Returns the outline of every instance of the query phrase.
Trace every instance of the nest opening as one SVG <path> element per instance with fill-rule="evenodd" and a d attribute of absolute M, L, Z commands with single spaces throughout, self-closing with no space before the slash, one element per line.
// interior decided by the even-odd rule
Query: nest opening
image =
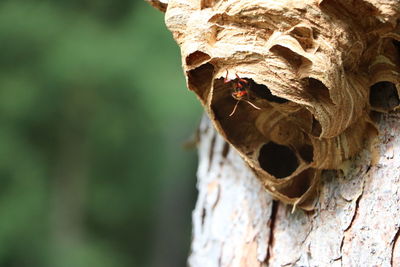
<path fill-rule="evenodd" d="M 314 169 L 308 169 L 293 177 L 291 180 L 290 186 L 288 186 L 282 189 L 278 190 L 280 193 L 290 198 L 298 198 L 300 197 L 307 192 L 307 190 L 311 187 L 313 179 L 314 179 Z"/>
<path fill-rule="evenodd" d="M 302 56 L 283 46 L 279 45 L 274 45 L 270 50 L 271 52 L 284 59 L 284 61 L 294 69 L 297 70 L 301 66 L 303 62 L 303 58 Z"/>
<path fill-rule="evenodd" d="M 249 79 L 251 83 L 251 87 L 250 88 L 252 92 L 254 92 L 255 95 L 260 98 L 265 99 L 270 102 L 281 104 L 288 102 L 290 100 L 273 95 L 271 91 L 266 85 L 255 83 L 253 80 Z"/>
<path fill-rule="evenodd" d="M 302 159 L 308 163 L 312 162 L 313 158 L 313 146 L 311 145 L 305 144 L 299 149 L 299 153 Z"/>
<path fill-rule="evenodd" d="M 201 51 L 195 51 L 187 56 L 186 59 L 186 65 L 189 66 L 196 66 L 209 60 L 210 60 L 211 57 L 207 54 Z"/>
<path fill-rule="evenodd" d="M 400 100 L 395 84 L 391 82 L 386 81 L 382 81 L 376 83 L 370 87 L 370 94 L 369 99 L 371 107 L 375 109 L 383 111 L 387 111 L 391 110 L 400 104 Z"/>
<path fill-rule="evenodd" d="M 395 62 L 399 65 L 397 66 L 400 66 L 400 40 L 396 40 L 394 38 L 392 42 L 395 50 L 397 60 L 396 61 L 398 62 Z"/>
<path fill-rule="evenodd" d="M 398 52 L 400 57 L 400 41 L 393 39 L 393 44 Z"/>
<path fill-rule="evenodd" d="M 289 176 L 296 170 L 299 165 L 296 155 L 293 150 L 286 146 L 277 144 L 271 141 L 262 146 L 259 152 L 258 160 L 261 168 L 270 174 L 278 178 L 284 178 Z"/>
<path fill-rule="evenodd" d="M 214 80 L 213 89 L 213 95 L 211 101 L 211 108 L 214 112 L 215 116 L 217 120 L 222 121 L 244 116 L 243 115 L 247 109 L 247 103 L 240 103 L 245 101 L 239 101 L 235 99 L 232 95 L 233 87 L 231 83 L 236 80 L 231 80 L 231 82 L 224 82 L 224 79 L 220 78 Z M 234 114 L 230 116 L 236 104 L 238 105 Z"/>
<path fill-rule="evenodd" d="M 200 7 L 202 9 L 208 8 L 212 8 L 218 1 L 219 3 L 219 0 L 201 0 Z"/>
<path fill-rule="evenodd" d="M 314 40 L 313 32 L 312 28 L 308 27 L 300 26 L 296 26 L 290 33 L 290 35 L 294 37 L 297 40 L 304 50 L 305 51 L 309 50 L 309 49 L 313 48 Z"/>
<path fill-rule="evenodd" d="M 188 85 L 189 89 L 193 91 L 200 97 L 204 104 L 206 102 L 211 86 L 212 79 L 214 70 L 214 66 L 211 63 L 207 63 L 187 72 L 188 81 Z"/>
<path fill-rule="evenodd" d="M 305 92 L 306 92 L 310 95 L 316 100 L 320 102 L 327 103 L 333 105 L 333 103 L 330 97 L 330 93 L 328 87 L 321 81 L 317 79 L 311 77 L 307 77 L 307 78 L 302 79 L 302 81 L 304 85 Z"/>
<path fill-rule="evenodd" d="M 259 114 L 260 110 L 256 109 L 244 100 L 237 100 L 232 95 L 232 83 L 225 83 L 223 78 L 214 79 L 212 97 L 210 105 L 215 120 L 218 121 L 225 134 L 228 141 L 240 148 L 246 153 L 253 154 L 255 149 L 261 142 L 265 142 L 265 138 L 256 127 L 254 121 Z M 254 99 L 249 99 L 249 102 L 253 102 Z"/>
<path fill-rule="evenodd" d="M 315 137 L 320 137 L 320 136 L 322 132 L 322 127 L 319 121 L 314 118 L 316 117 L 313 117 L 313 119 L 311 131 L 311 135 L 313 135 Z"/>

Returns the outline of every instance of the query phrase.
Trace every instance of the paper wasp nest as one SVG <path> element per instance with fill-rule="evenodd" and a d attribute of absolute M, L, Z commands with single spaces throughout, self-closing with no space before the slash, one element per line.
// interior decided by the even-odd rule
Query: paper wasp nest
<path fill-rule="evenodd" d="M 341 163 L 361 150 L 364 140 L 376 131 L 369 118 L 370 110 L 385 111 L 394 109 L 399 106 L 400 77 L 400 0 L 327 0 L 323 1 L 277 0 L 169 0 L 166 12 L 166 23 L 180 47 L 188 88 L 195 92 L 217 129 L 238 151 L 271 194 L 281 201 L 308 209 L 323 169 L 338 169 Z M 232 97 L 232 89 L 242 93 L 243 99 Z M 236 104 L 236 111 L 230 116 Z"/>

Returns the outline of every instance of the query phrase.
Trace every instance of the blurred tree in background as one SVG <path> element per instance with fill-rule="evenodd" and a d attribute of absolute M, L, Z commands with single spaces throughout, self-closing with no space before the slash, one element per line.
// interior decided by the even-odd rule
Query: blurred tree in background
<path fill-rule="evenodd" d="M 189 246 L 190 232 L 190 213 L 195 199 L 195 151 L 184 151 L 181 144 L 195 131 L 200 115 L 200 108 L 194 96 L 185 89 L 178 48 L 163 24 L 163 15 L 140 0 L 44 0 L 40 1 L 4 0 L 0 3 L 0 241 L 0 266 L 31 267 L 39 266 L 64 267 L 184 266 Z"/>

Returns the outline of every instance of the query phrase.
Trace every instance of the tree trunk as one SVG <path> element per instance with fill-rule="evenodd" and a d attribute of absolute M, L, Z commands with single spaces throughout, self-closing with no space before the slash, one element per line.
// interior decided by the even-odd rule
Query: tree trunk
<path fill-rule="evenodd" d="M 193 237 L 192 250 L 189 260 L 190 266 L 202 267 L 225 266 L 400 266 L 400 249 L 397 241 L 400 222 L 400 157 L 400 113 L 393 113 L 377 116 L 380 134 L 373 150 L 379 152 L 379 158 L 373 166 L 370 165 L 372 155 L 370 150 L 363 150 L 355 159 L 348 162 L 347 172 L 339 171 L 327 171 L 322 175 L 317 206 L 315 212 L 307 212 L 297 209 L 292 213 L 292 207 L 273 200 L 236 152 L 216 132 L 207 118 L 203 119 L 200 129 L 198 184 L 199 195 L 196 207 L 193 213 Z"/>
<path fill-rule="evenodd" d="M 396 0 L 275 0 L 149 0 L 153 5 L 166 13 L 166 23 L 181 49 L 182 60 L 188 88 L 197 95 L 210 119 L 203 118 L 200 129 L 198 183 L 199 197 L 193 216 L 193 241 L 189 264 L 196 267 L 234 266 L 400 266 L 400 254 L 397 242 L 400 223 L 399 206 L 400 162 L 399 113 L 384 113 L 400 108 L 400 2 Z"/>

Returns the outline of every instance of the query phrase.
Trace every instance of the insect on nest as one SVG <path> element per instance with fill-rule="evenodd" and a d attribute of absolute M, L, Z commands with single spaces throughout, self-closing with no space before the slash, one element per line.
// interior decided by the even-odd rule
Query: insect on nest
<path fill-rule="evenodd" d="M 229 116 L 233 116 L 235 112 L 240 101 L 243 101 L 247 103 L 257 110 L 261 109 L 254 104 L 250 102 L 250 93 L 249 95 L 250 89 L 250 85 L 249 81 L 246 80 L 239 77 L 238 74 L 234 74 L 236 75 L 236 79 L 232 80 L 228 78 L 228 71 L 226 72 L 226 76 L 224 79 L 224 83 L 231 83 L 232 85 L 232 89 L 231 87 L 232 93 L 232 97 L 237 100 L 237 101 L 232 111 L 229 115 Z"/>

